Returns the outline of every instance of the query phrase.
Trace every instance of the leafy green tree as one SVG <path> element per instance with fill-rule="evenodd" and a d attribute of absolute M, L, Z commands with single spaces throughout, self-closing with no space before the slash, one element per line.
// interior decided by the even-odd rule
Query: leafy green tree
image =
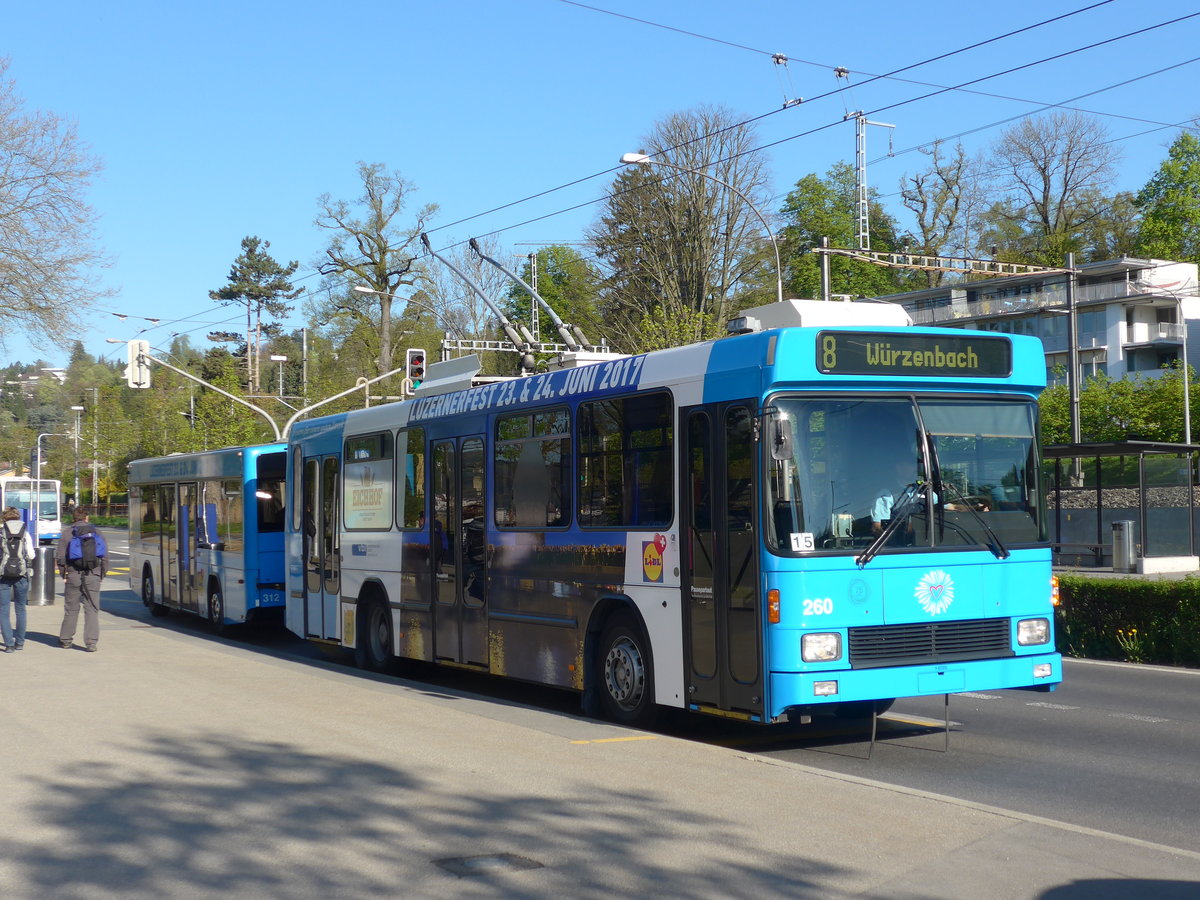
<path fill-rule="evenodd" d="M 1136 205 L 1142 212 L 1141 229 L 1138 241 L 1138 254 L 1148 257 L 1185 261 L 1200 262 L 1200 139 L 1190 131 L 1183 131 L 1171 145 L 1168 154 L 1156 173 L 1137 194 Z"/>
<path fill-rule="evenodd" d="M 785 222 L 782 253 L 786 275 L 785 292 L 788 297 L 815 298 L 820 296 L 820 260 L 812 248 L 820 246 L 822 237 L 828 238 L 831 247 L 856 248 L 856 227 L 857 191 L 854 168 L 847 163 L 835 163 L 822 178 L 814 173 L 802 177 L 786 198 L 781 212 Z M 838 256 L 830 256 L 832 293 L 869 297 L 898 293 L 915 285 L 913 277 L 900 270 Z M 875 190 L 869 192 L 870 244 L 873 250 L 892 251 L 901 250 L 897 221 L 883 207 Z"/>
<path fill-rule="evenodd" d="M 1138 245 L 1140 229 L 1140 212 L 1136 204 L 1135 195 L 1127 191 L 1120 191 L 1110 196 L 1100 196 L 1090 201 L 1097 214 L 1080 227 L 1079 238 L 1084 261 L 1106 260 L 1139 255 Z"/>
<path fill-rule="evenodd" d="M 230 271 L 227 286 L 208 292 L 211 298 L 225 305 L 235 304 L 244 308 L 246 313 L 246 368 L 249 393 L 256 394 L 260 392 L 259 351 L 263 332 L 273 324 L 270 320 L 264 323 L 264 317 L 284 317 L 292 308 L 289 301 L 296 299 L 304 291 L 293 287 L 290 280 L 298 268 L 298 261 L 291 261 L 284 268 L 267 252 L 271 243 L 254 236 L 246 236 L 241 243 L 243 252 L 236 259 Z"/>
<path fill-rule="evenodd" d="M 576 250 L 563 244 L 553 244 L 541 248 L 527 258 L 518 273 L 528 283 L 532 283 L 534 258 L 537 266 L 536 290 L 565 323 L 579 326 L 590 340 L 598 340 L 601 324 L 598 302 L 602 276 L 598 269 Z M 504 312 L 511 320 L 530 326 L 532 298 L 519 284 L 511 283 L 505 299 Z M 556 342 L 560 340 L 544 313 L 539 307 L 542 341 Z"/>
<path fill-rule="evenodd" d="M 1180 442 L 1184 440 L 1183 389 L 1182 367 L 1177 363 L 1151 379 L 1139 376 L 1120 379 L 1099 375 L 1085 380 L 1080 389 L 1080 423 L 1081 439 L 1086 442 L 1137 440 Z M 1040 399 L 1043 444 L 1063 444 L 1070 442 L 1070 413 L 1068 387 L 1062 383 L 1046 388 Z M 1192 370 L 1189 400 L 1196 400 L 1196 384 Z"/>

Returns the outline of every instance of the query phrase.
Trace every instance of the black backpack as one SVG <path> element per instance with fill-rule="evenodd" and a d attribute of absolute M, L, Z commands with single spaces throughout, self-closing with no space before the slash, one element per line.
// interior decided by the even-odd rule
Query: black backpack
<path fill-rule="evenodd" d="M 4 538 L 5 558 L 3 567 L 0 577 L 15 580 L 25 576 L 26 568 L 23 552 L 23 544 L 27 527 L 23 522 L 19 533 L 13 534 L 5 522 L 3 526 L 5 533 Z"/>

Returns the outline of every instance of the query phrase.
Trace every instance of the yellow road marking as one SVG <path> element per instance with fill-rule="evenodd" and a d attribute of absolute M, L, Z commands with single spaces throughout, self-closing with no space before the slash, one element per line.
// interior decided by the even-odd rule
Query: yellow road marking
<path fill-rule="evenodd" d="M 880 716 L 880 720 L 885 720 L 907 725 L 944 728 L 946 723 L 944 719 L 935 719 L 912 715 L 906 715 L 900 714 L 888 713 Z M 960 725 L 961 723 L 951 719 L 949 724 L 952 726 Z"/>
<path fill-rule="evenodd" d="M 646 735 L 642 736 L 635 736 L 589 740 L 575 740 L 569 742 L 572 744 L 582 744 L 605 743 L 651 740 L 657 739 L 657 736 L 651 735 Z"/>

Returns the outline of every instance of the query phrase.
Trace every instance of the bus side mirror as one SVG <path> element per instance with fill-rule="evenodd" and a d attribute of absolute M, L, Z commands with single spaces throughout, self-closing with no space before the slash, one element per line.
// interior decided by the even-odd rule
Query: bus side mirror
<path fill-rule="evenodd" d="M 794 455 L 791 433 L 787 422 L 777 416 L 769 420 L 769 429 L 772 458 L 778 461 L 791 460 Z"/>

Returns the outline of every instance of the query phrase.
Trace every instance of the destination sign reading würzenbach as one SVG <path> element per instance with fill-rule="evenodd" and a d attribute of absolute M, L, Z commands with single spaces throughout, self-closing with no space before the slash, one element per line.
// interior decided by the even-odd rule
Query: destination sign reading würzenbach
<path fill-rule="evenodd" d="M 969 335 L 958 336 L 870 332 L 840 332 L 824 331 L 817 334 L 816 358 L 818 370 L 824 374 L 851 375 L 897 375 L 921 377 L 1008 377 L 1012 372 L 1012 344 L 1006 337 Z"/>

